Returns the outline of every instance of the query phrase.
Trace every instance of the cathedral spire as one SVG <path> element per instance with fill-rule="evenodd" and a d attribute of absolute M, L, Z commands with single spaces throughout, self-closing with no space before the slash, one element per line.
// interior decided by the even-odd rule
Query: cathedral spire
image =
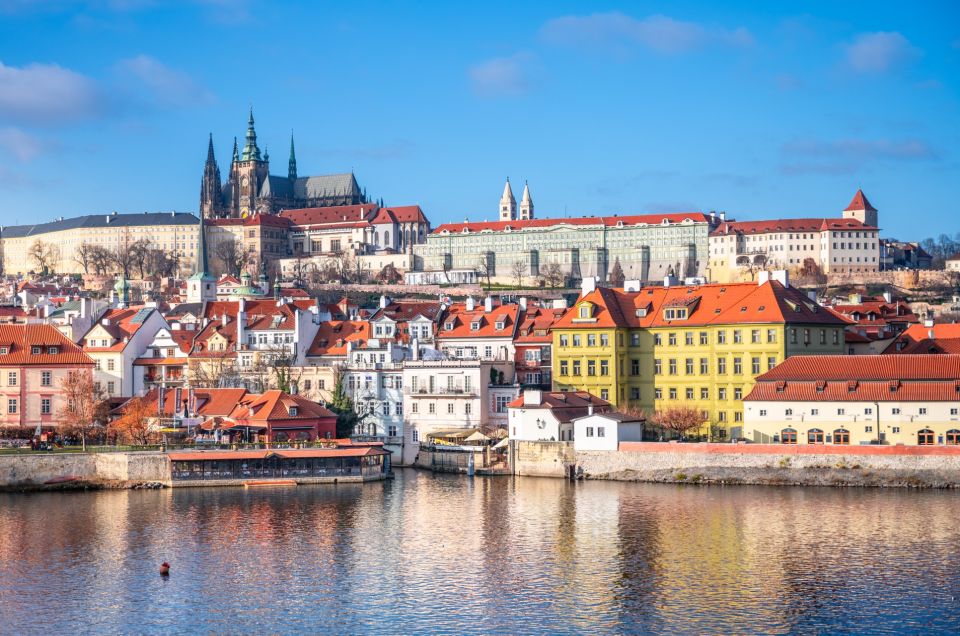
<path fill-rule="evenodd" d="M 528 220 L 534 218 L 534 206 L 527 182 L 525 180 L 524 188 L 519 209 L 520 213 L 519 218 L 522 220 Z"/>
<path fill-rule="evenodd" d="M 288 167 L 288 178 L 292 181 L 297 180 L 297 167 L 295 153 L 293 130 L 291 132 L 290 149 L 290 153 Z"/>
<path fill-rule="evenodd" d="M 208 147 L 207 164 L 215 163 L 214 148 L 212 138 L 212 133 L 213 132 L 209 133 Z"/>
<path fill-rule="evenodd" d="M 508 177 L 504 189 L 500 202 L 500 215 L 499 217 L 501 221 L 508 221 L 516 219 L 516 203 Z"/>
<path fill-rule="evenodd" d="M 222 202 L 221 175 L 215 157 L 211 132 L 208 142 L 208 153 L 204 168 L 201 186 L 200 205 L 200 215 L 202 219 L 214 216 L 221 210 Z"/>
<path fill-rule="evenodd" d="M 235 135 L 234 139 L 233 150 L 233 155 L 232 160 L 233 162 L 237 162 L 239 161 L 239 157 L 237 137 Z"/>
<path fill-rule="evenodd" d="M 242 156 L 242 161 L 261 161 L 260 151 L 257 145 L 257 138 L 254 126 L 254 118 L 251 105 L 249 113 L 248 124 L 246 135 L 246 140 Z"/>

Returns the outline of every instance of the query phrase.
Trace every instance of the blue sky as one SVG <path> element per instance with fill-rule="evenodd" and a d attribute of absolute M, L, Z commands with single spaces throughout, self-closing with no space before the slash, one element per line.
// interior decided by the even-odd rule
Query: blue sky
<path fill-rule="evenodd" d="M 102 0 L 97 2 L 0 0 L 0 224 L 15 224 L 103 211 L 196 210 L 208 131 L 225 175 L 233 136 L 243 136 L 248 105 L 254 105 L 259 141 L 270 149 L 274 173 L 285 173 L 290 131 L 295 130 L 300 175 L 354 170 L 369 194 L 393 205 L 420 203 L 433 222 L 493 219 L 505 176 L 518 186 L 528 179 L 539 216 L 552 216 L 716 209 L 741 219 L 837 215 L 860 185 L 878 209 L 885 235 L 912 238 L 959 231 L 960 3 L 801 2 L 539 3 L 271 3 L 252 0 Z"/>

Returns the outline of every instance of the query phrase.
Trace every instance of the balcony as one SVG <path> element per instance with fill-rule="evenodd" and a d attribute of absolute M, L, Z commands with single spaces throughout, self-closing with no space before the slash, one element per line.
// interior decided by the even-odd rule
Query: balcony
<path fill-rule="evenodd" d="M 411 388 L 404 388 L 404 395 L 410 395 L 427 397 L 431 396 L 464 397 L 477 397 L 477 392 L 474 388 L 465 389 L 461 387 L 435 387 L 433 390 L 425 387 L 419 387 L 415 389 Z"/>

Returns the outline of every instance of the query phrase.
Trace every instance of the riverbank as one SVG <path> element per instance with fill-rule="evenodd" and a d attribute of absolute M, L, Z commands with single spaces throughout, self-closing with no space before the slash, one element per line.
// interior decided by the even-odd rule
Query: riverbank
<path fill-rule="evenodd" d="M 158 451 L 140 452 L 64 453 L 42 453 L 0 456 L 0 491 L 52 490 L 83 490 L 121 488 L 148 488 L 169 487 L 171 483 L 170 463 L 166 454 Z"/>
<path fill-rule="evenodd" d="M 658 483 L 877 487 L 900 488 L 960 488 L 960 447 L 856 446 L 852 447 L 830 446 L 738 444 L 685 444 L 646 442 L 621 443 L 618 451 L 576 451 L 571 443 L 547 442 L 515 442 L 512 447 L 514 474 L 521 475 Z"/>

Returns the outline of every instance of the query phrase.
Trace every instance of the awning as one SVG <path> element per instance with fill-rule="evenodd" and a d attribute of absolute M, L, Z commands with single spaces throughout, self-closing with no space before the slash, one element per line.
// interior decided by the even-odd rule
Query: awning
<path fill-rule="evenodd" d="M 476 442 L 489 441 L 491 438 L 479 431 L 477 431 L 465 438 L 464 441 L 469 442 Z"/>
<path fill-rule="evenodd" d="M 504 438 L 499 442 L 492 447 L 495 450 L 509 446 L 509 438 Z"/>

